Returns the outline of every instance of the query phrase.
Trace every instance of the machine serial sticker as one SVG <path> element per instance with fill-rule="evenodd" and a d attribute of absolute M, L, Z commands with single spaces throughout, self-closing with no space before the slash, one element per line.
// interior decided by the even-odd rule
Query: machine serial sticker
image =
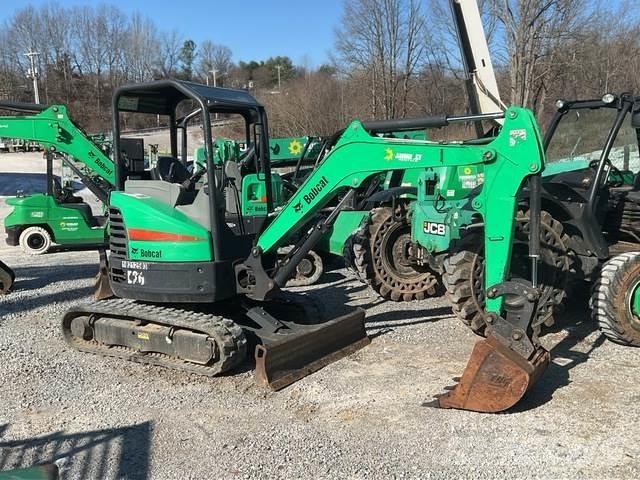
<path fill-rule="evenodd" d="M 527 133 L 525 129 L 514 129 L 509 132 L 510 138 L 509 143 L 511 147 L 512 147 L 516 146 L 519 142 L 524 141 L 526 141 L 527 137 Z"/>
<path fill-rule="evenodd" d="M 124 260 L 122 262 L 122 268 L 126 269 L 141 270 L 148 270 L 148 263 L 146 262 L 140 262 Z"/>
<path fill-rule="evenodd" d="M 145 332 L 139 332 L 137 335 L 138 339 L 145 340 L 149 340 L 149 334 Z"/>
<path fill-rule="evenodd" d="M 478 186 L 478 178 L 474 175 L 460 175 L 459 178 L 461 185 L 463 189 L 472 189 Z"/>
<path fill-rule="evenodd" d="M 423 232 L 426 234 L 431 234 L 441 236 L 446 236 L 446 225 L 442 223 L 438 223 L 434 222 L 424 221 L 423 226 Z"/>
<path fill-rule="evenodd" d="M 29 215 L 33 218 L 43 218 L 44 216 L 44 212 L 40 211 L 34 211 Z"/>

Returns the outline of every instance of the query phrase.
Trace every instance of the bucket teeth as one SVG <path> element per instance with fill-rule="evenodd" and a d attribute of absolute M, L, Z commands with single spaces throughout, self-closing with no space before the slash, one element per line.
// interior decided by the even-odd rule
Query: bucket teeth
<path fill-rule="evenodd" d="M 537 348 L 530 360 L 523 358 L 497 340 L 494 336 L 490 335 L 487 339 L 480 340 L 476 344 L 461 378 L 456 386 L 446 388 L 447 392 L 437 397 L 437 403 L 440 408 L 450 408 L 489 413 L 494 413 L 506 410 L 514 406 L 525 394 L 537 380 L 546 368 L 549 362 L 549 353 L 541 347 Z"/>

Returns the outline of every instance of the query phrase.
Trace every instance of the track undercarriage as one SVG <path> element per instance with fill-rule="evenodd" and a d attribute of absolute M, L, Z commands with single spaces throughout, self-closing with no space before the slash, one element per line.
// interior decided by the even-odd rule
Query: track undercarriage
<path fill-rule="evenodd" d="M 63 333 L 67 344 L 81 351 L 179 370 L 206 376 L 215 376 L 232 371 L 246 361 L 248 352 L 256 352 L 256 376 L 259 383 L 277 390 L 370 343 L 363 327 L 364 312 L 359 309 L 348 315 L 320 324 L 309 323 L 309 319 L 318 320 L 317 310 L 307 298 L 304 303 L 287 298 L 257 306 L 247 302 L 233 302 L 214 309 L 208 305 L 195 305 L 188 308 L 177 308 L 125 299 L 110 299 L 72 308 L 63 317 Z"/>

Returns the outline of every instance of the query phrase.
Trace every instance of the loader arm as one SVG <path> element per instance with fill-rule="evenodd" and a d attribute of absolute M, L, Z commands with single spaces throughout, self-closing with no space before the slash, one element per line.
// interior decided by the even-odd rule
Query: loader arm
<path fill-rule="evenodd" d="M 545 158 L 539 129 L 531 112 L 525 109 L 512 107 L 505 114 L 505 123 L 499 135 L 485 144 L 443 143 L 424 141 L 375 137 L 367 133 L 367 127 L 358 121 L 352 122 L 320 164 L 258 238 L 253 255 L 269 254 L 285 243 L 291 234 L 310 222 L 325 205 L 340 194 L 359 187 L 373 175 L 399 169 L 484 165 L 485 178 L 482 190 L 472 203 L 473 208 L 483 216 L 485 223 L 485 241 L 486 261 L 491 267 L 485 272 L 487 285 L 494 285 L 504 281 L 508 270 L 514 231 L 517 193 L 526 178 L 541 171 Z M 487 310 L 498 312 L 502 303 L 501 299 L 488 300 Z M 277 272 L 268 276 L 279 283 Z M 252 265 L 255 269 L 256 261 L 248 261 Z M 449 123 L 443 118 L 444 125 Z"/>
<path fill-rule="evenodd" d="M 49 152 L 66 154 L 84 165 L 112 187 L 115 183 L 115 170 L 113 161 L 94 144 L 70 118 L 66 107 L 62 105 L 53 105 L 46 107 L 40 105 L 18 104 L 6 102 L 0 102 L 0 110 L 22 111 L 35 114 L 22 116 L 0 116 L 0 136 L 35 141 L 44 146 Z"/>

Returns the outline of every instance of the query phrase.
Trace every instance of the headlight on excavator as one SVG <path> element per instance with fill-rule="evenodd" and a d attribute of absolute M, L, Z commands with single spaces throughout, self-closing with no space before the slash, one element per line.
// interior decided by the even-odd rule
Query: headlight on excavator
<path fill-rule="evenodd" d="M 564 101 L 566 100 L 558 99 L 555 103 L 557 110 L 562 110 L 564 107 L 566 102 Z"/>
<path fill-rule="evenodd" d="M 616 99 L 616 95 L 610 93 L 606 93 L 608 94 L 603 95 L 602 99 L 603 103 L 608 104 L 609 104 L 613 103 Z"/>

